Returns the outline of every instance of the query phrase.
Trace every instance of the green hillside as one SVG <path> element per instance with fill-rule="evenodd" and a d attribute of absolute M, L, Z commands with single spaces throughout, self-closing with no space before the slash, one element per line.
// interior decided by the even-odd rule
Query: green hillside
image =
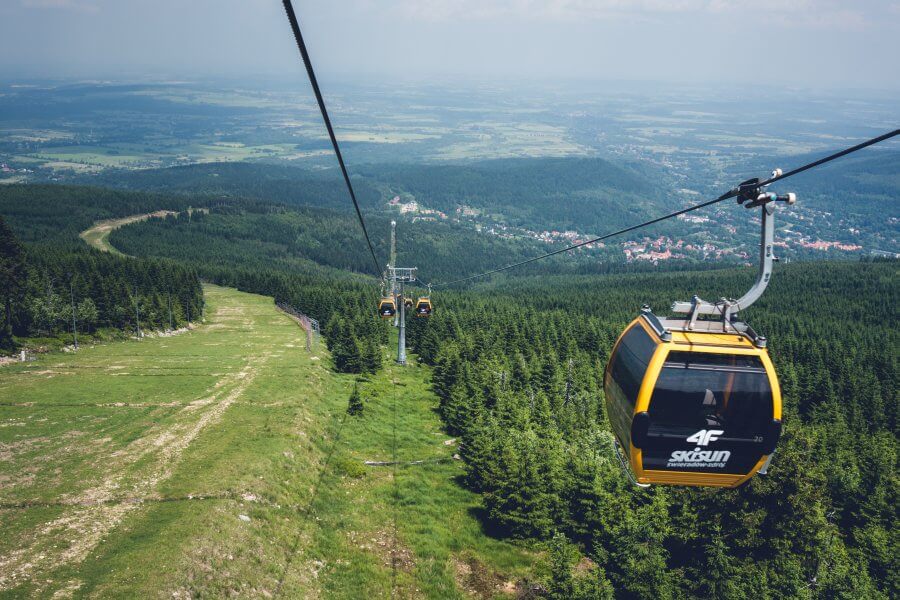
<path fill-rule="evenodd" d="M 458 576 L 460 565 L 473 572 L 471 585 L 515 585 L 535 559 L 528 552 L 486 537 L 472 514 L 478 497 L 452 482 L 462 471 L 432 409 L 435 400 L 423 385 L 422 369 L 394 370 L 358 383 L 365 401 L 362 416 L 347 416 L 346 408 L 354 378 L 332 373 L 328 354 L 320 344 L 308 354 L 300 327 L 273 307 L 271 299 L 207 285 L 207 320 L 198 328 L 185 334 L 84 348 L 76 355 L 56 355 L 25 365 L 0 369 L 0 523 L 5 534 L 0 542 L 0 597 L 189 597 L 253 596 L 361 598 L 415 597 L 460 598 L 470 579 Z M 364 461 L 439 461 L 407 466 L 365 467 Z"/>
<path fill-rule="evenodd" d="M 599 567 L 569 583 L 563 573 L 550 590 L 578 589 L 587 594 L 612 587 L 624 598 L 769 595 L 775 597 L 803 597 L 813 581 L 828 594 L 888 598 L 896 589 L 893 525 L 896 521 L 896 463 L 898 458 L 896 372 L 896 332 L 883 326 L 894 320 L 899 293 L 895 261 L 843 263 L 794 263 L 777 267 L 770 291 L 746 316 L 767 336 L 785 393 L 786 433 L 768 477 L 757 477 L 744 491 L 715 491 L 655 488 L 645 493 L 629 486 L 613 457 L 603 401 L 602 370 L 618 332 L 646 301 L 662 312 L 673 301 L 698 293 L 707 298 L 738 295 L 753 282 L 754 269 L 579 277 L 509 278 L 474 286 L 470 291 L 435 291 L 436 317 L 410 323 L 410 342 L 424 362 L 434 366 L 432 385 L 440 400 L 438 407 L 449 434 L 460 436 L 467 474 L 461 483 L 482 495 L 480 518 L 493 536 L 525 540 L 536 548 L 552 547 L 551 564 L 573 564 L 582 555 Z M 231 282 L 263 293 L 273 287 L 260 272 Z M 152 222 L 120 230 L 123 240 L 134 230 L 149 234 Z M 140 246 L 152 254 L 157 246 L 148 235 Z"/>
<path fill-rule="evenodd" d="M 631 486 L 615 460 L 604 402 L 602 372 L 617 335 L 645 302 L 662 314 L 672 300 L 740 295 L 754 279 L 753 268 L 584 275 L 507 276 L 458 289 L 436 289 L 432 319 L 411 319 L 407 333 L 415 365 L 402 369 L 389 360 L 396 334 L 374 314 L 378 280 L 365 274 L 365 252 L 348 213 L 315 207 L 292 208 L 254 200 L 232 199 L 200 214 L 134 222 L 113 231 L 107 241 L 132 259 L 81 248 L 86 257 L 139 265 L 166 264 L 260 297 L 207 285 L 206 324 L 186 334 L 104 346 L 0 370 L 4 443 L 2 519 L 12 535 L 0 544 L 1 570 L 17 577 L 0 581 L 10 595 L 41 596 L 68 584 L 97 597 L 163 589 L 164 595 L 358 597 L 744 598 L 895 597 L 898 593 L 898 418 L 896 313 L 900 294 L 896 260 L 778 264 L 771 287 L 745 317 L 767 337 L 784 393 L 785 432 L 768 474 L 738 491 Z M 403 246 L 404 258 L 445 274 L 470 271 L 518 248 L 502 245 L 494 252 L 449 229 L 440 243 L 420 233 Z M 65 217 L 66 195 L 46 202 L 39 228 L 30 229 L 22 206 L 15 222 L 30 251 L 77 252 Z M 274 311 L 269 296 L 319 319 L 327 338 L 313 358 L 305 353 L 297 325 Z M 87 552 L 74 540 L 84 522 L 103 539 Z M 85 201 L 77 214 L 109 218 L 112 209 Z M 118 519 L 109 531 L 92 520 L 107 511 Z M 51 471 L 60 447 L 72 448 L 59 472 Z M 60 229 L 56 241 L 40 242 L 39 230 Z M 345 417 L 353 388 L 361 414 Z"/>
<path fill-rule="evenodd" d="M 537 229 L 564 229 L 594 230 L 615 227 L 667 208 L 658 174 L 648 168 L 624 167 L 598 158 L 522 158 L 433 165 L 412 163 L 361 165 L 354 171 L 354 181 L 362 207 L 371 211 L 384 209 L 386 203 L 395 193 L 411 197 L 427 207 L 453 214 L 461 204 L 477 208 L 509 224 Z M 332 168 L 319 171 L 259 163 L 219 163 L 160 169 L 110 173 L 80 177 L 81 182 L 140 191 L 263 199 L 294 206 L 316 206 L 346 210 L 348 205 L 338 172 Z"/>

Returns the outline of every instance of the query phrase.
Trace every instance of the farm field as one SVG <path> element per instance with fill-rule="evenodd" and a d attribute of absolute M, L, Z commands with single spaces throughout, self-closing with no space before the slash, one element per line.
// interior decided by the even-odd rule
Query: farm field
<path fill-rule="evenodd" d="M 535 563 L 535 555 L 486 536 L 474 516 L 479 499 L 453 482 L 463 469 L 451 456 L 457 450 L 440 428 L 424 367 L 388 367 L 359 386 L 366 401 L 362 416 L 347 416 L 347 401 L 356 378 L 331 372 L 329 356 L 321 344 L 307 353 L 303 332 L 266 297 L 206 285 L 207 321 L 189 332 L 84 348 L 76 354 L 58 354 L 0 370 L 0 593 L 0 597 L 263 597 L 352 598 L 493 596 L 515 591 Z M 365 466 L 364 461 L 433 461 L 411 465 Z"/>

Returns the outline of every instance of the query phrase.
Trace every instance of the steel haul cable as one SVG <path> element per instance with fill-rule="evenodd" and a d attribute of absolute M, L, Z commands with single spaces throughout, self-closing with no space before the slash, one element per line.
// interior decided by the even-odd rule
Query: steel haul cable
<path fill-rule="evenodd" d="M 432 287 L 446 286 L 471 280 L 500 272 L 521 266 L 563 253 L 600 241 L 626 233 L 684 214 L 707 207 L 731 198 L 737 197 L 740 192 L 739 188 L 735 188 L 714 199 L 656 218 L 631 226 L 585 241 L 541 255 L 481 273 L 446 282 L 434 283 Z M 882 135 L 845 149 L 779 175 L 757 183 L 756 186 L 762 187 L 808 170 L 862 149 L 887 140 L 900 134 L 900 129 L 896 129 Z"/>
<path fill-rule="evenodd" d="M 374 273 L 379 274 L 381 270 L 356 197 L 355 192 L 346 168 L 317 80 L 299 25 L 291 0 L 283 0 L 283 4 L 293 32 L 294 37 L 301 55 L 321 113 L 353 204 L 373 261 Z"/>

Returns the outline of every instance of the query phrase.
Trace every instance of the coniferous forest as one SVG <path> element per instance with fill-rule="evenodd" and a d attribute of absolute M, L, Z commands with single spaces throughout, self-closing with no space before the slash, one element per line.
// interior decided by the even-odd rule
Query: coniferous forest
<path fill-rule="evenodd" d="M 898 517 L 897 366 L 897 264 L 896 260 L 780 264 L 765 297 L 744 316 L 765 335 L 783 387 L 785 432 L 769 472 L 736 491 L 632 486 L 616 461 L 604 406 L 603 371 L 615 338 L 646 302 L 662 313 L 673 300 L 741 294 L 756 275 L 752 268 L 581 276 L 500 278 L 460 290 L 434 290 L 435 313 L 430 319 L 409 319 L 408 340 L 419 361 L 431 366 L 431 384 L 446 431 L 458 439 L 465 472 L 460 484 L 480 494 L 479 518 L 488 534 L 543 550 L 549 575 L 543 590 L 553 598 L 815 597 L 892 598 L 900 595 Z M 113 244 L 136 258 L 103 254 L 75 244 L 70 233 L 39 243 L 40 232 L 22 226 L 26 218 L 13 219 L 18 229 L 3 226 L 4 275 L 21 283 L 4 287 L 8 307 L 7 329 L 17 336 L 63 332 L 70 280 L 75 293 L 77 314 L 87 326 L 129 329 L 136 295 L 148 324 L 165 326 L 167 293 L 173 294 L 179 324 L 203 309 L 199 279 L 270 296 L 320 320 L 336 371 L 371 374 L 380 368 L 390 328 L 375 315 L 379 284 L 340 252 L 326 256 L 312 224 L 339 232 L 344 217 L 335 212 L 332 224 L 257 201 L 231 200 L 214 204 L 210 213 L 150 220 L 114 231 Z M 460 258 L 436 251 L 429 259 L 436 272 L 453 273 Z M 589 558 L 595 569 L 572 569 L 581 556 Z M 43 205 L 46 225 L 61 217 Z M 187 201 L 180 197 L 167 205 L 184 209 Z"/>
<path fill-rule="evenodd" d="M 200 282 L 194 270 L 169 260 L 136 259 L 108 254 L 86 248 L 66 248 L 50 244 L 22 246 L 0 216 L 0 242 L 2 246 L 4 319 L 0 347 L 10 350 L 16 346 L 15 338 L 54 338 L 70 343 L 80 334 L 82 340 L 102 330 L 118 330 L 137 335 L 150 330 L 176 329 L 202 316 L 203 300 Z"/>
<path fill-rule="evenodd" d="M 609 351 L 618 334 L 645 301 L 662 311 L 672 301 L 698 293 L 706 298 L 735 293 L 749 286 L 753 271 L 619 276 L 485 286 L 477 291 L 440 294 L 434 317 L 411 324 L 420 358 L 434 366 L 433 383 L 447 429 L 461 437 L 467 485 L 482 494 L 485 520 L 499 535 L 552 541 L 554 565 L 570 556 L 574 543 L 601 567 L 590 581 L 571 580 L 568 569 L 558 569 L 557 597 L 604 597 L 599 590 L 615 589 L 620 598 L 745 597 L 803 597 L 812 588 L 821 597 L 895 598 L 898 592 L 897 479 L 897 329 L 886 324 L 896 320 L 897 262 L 792 264 L 779 268 L 767 295 L 746 315 L 755 328 L 767 334 L 785 398 L 785 433 L 768 476 L 758 476 L 743 489 L 718 491 L 657 487 L 645 491 L 631 486 L 615 461 L 603 400 L 602 377 Z"/>
<path fill-rule="evenodd" d="M 77 235 L 96 221 L 154 210 L 187 208 L 187 201 L 137 193 L 126 194 L 94 188 L 43 186 L 7 186 L 0 194 L 0 278 L 3 307 L 3 320 L 0 332 L 0 348 L 8 351 L 18 348 L 17 338 L 39 338 L 45 346 L 74 342 L 78 333 L 83 340 L 105 332 L 126 332 L 137 335 L 144 331 L 177 328 L 202 317 L 203 300 L 199 277 L 193 268 L 168 260 L 142 259 L 104 253 L 88 247 Z"/>

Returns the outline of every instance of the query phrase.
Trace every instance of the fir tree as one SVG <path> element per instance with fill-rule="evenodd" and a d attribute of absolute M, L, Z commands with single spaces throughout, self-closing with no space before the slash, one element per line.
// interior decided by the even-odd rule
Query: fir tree
<path fill-rule="evenodd" d="M 575 584 L 572 572 L 574 553 L 564 534 L 556 532 L 551 540 L 549 557 L 550 567 L 550 580 L 548 586 L 548 597 L 554 600 L 572 600 L 575 595 Z"/>
<path fill-rule="evenodd" d="M 362 414 L 364 409 L 364 404 L 360 393 L 358 384 L 355 384 L 348 402 L 348 406 L 347 411 L 349 415 L 358 416 Z"/>

